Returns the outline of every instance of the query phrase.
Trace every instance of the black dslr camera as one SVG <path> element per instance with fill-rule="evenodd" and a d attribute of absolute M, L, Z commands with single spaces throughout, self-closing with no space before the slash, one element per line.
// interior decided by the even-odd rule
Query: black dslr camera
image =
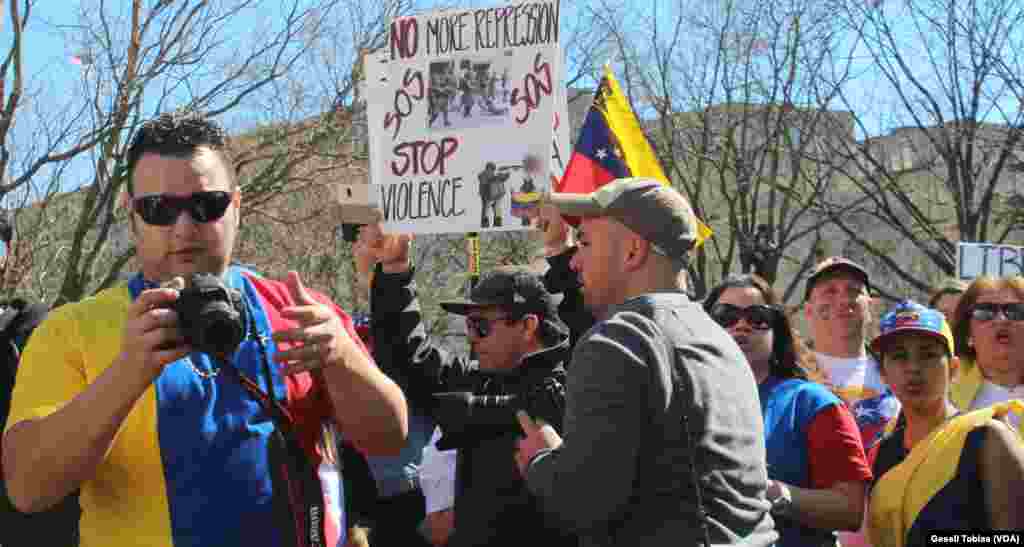
<path fill-rule="evenodd" d="M 236 351 L 246 335 L 246 309 L 240 292 L 230 288 L 216 275 L 204 273 L 197 273 L 189 276 L 186 280 L 186 285 L 172 307 L 178 315 L 179 329 L 186 341 L 194 351 L 202 352 L 225 360 Z"/>

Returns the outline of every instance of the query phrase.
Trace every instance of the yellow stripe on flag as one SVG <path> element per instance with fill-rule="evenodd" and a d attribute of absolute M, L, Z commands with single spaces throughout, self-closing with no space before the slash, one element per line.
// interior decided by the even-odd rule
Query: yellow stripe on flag
<path fill-rule="evenodd" d="M 607 82 L 607 90 L 604 95 L 602 112 L 612 133 L 616 138 L 622 150 L 626 164 L 633 177 L 651 177 L 669 186 L 670 182 L 664 172 L 634 113 L 631 108 L 609 65 L 605 65 L 604 76 Z M 695 248 L 699 248 L 713 233 L 712 229 L 699 219 L 695 218 L 698 227 Z"/>

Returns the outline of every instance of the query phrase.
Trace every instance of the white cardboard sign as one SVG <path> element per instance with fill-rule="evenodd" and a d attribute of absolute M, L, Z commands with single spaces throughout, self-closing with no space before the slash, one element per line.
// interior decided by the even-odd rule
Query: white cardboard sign
<path fill-rule="evenodd" d="M 440 11 L 392 20 L 388 47 L 366 58 L 367 98 L 373 202 L 382 210 L 385 230 L 409 233 L 469 232 L 526 229 L 535 215 L 537 196 L 550 186 L 552 171 L 560 175 L 551 158 L 560 153 L 564 165 L 569 148 L 553 150 L 555 112 L 566 104 L 559 46 L 559 0 L 547 0 L 481 9 Z M 569 123 L 564 112 L 557 123 Z"/>
<path fill-rule="evenodd" d="M 999 277 L 1024 275 L 1024 247 L 1010 245 L 966 242 L 960 242 L 958 246 L 957 265 L 958 278 L 968 280 L 984 275 Z"/>

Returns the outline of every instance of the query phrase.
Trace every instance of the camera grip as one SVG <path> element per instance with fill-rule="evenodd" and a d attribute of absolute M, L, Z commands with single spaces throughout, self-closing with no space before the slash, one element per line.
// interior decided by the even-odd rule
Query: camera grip
<path fill-rule="evenodd" d="M 564 377 L 560 378 L 548 376 L 540 382 L 530 387 L 520 398 L 522 409 L 534 419 L 541 419 L 553 427 L 556 431 L 561 432 L 564 418 L 566 393 L 564 382 Z"/>

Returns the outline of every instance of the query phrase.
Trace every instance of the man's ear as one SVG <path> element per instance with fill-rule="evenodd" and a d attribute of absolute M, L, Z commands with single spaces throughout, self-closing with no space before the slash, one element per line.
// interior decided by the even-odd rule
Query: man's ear
<path fill-rule="evenodd" d="M 876 311 L 876 305 L 878 305 L 880 301 L 875 297 L 868 293 L 867 300 L 867 311 L 866 324 L 870 324 L 874 322 L 876 317 L 879 315 Z"/>
<path fill-rule="evenodd" d="M 634 271 L 640 268 L 646 263 L 649 256 L 653 251 L 652 244 L 638 235 L 629 238 L 625 251 L 624 264 L 626 271 Z"/>
<path fill-rule="evenodd" d="M 124 210 L 128 220 L 130 230 L 133 235 L 137 235 L 136 228 L 135 216 L 132 209 L 132 196 L 126 189 L 120 193 L 118 201 L 118 207 L 123 210 Z"/>
<path fill-rule="evenodd" d="M 960 358 L 957 356 L 952 356 L 949 360 L 949 367 L 950 377 L 953 378 L 959 370 L 960 366 Z"/>

